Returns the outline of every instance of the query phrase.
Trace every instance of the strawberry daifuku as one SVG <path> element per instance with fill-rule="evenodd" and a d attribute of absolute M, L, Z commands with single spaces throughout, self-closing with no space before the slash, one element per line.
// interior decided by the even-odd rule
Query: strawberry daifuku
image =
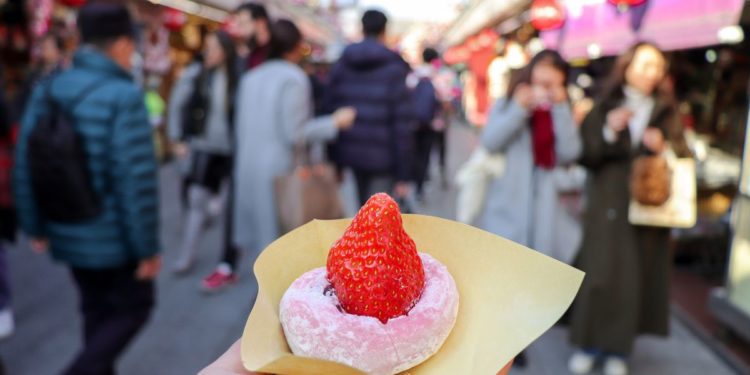
<path fill-rule="evenodd" d="M 385 324 L 389 319 L 406 314 L 415 304 L 423 292 L 425 281 L 424 268 L 416 250 L 416 245 L 403 228 L 401 215 L 397 203 L 385 193 L 379 193 L 370 198 L 355 217 L 342 237 L 334 244 L 329 253 L 327 263 L 327 277 L 334 289 L 341 305 L 347 313 L 375 317 Z"/>
<path fill-rule="evenodd" d="M 326 266 L 309 271 L 295 280 L 285 293 L 280 304 L 280 319 L 288 344 L 295 355 L 322 359 L 342 363 L 372 374 L 395 374 L 420 364 L 437 352 L 447 338 L 455 323 L 458 311 L 459 297 L 455 282 L 445 266 L 427 254 L 418 254 L 414 242 L 404 230 L 398 206 L 387 194 L 376 194 L 365 204 L 342 236 L 330 250 Z"/>

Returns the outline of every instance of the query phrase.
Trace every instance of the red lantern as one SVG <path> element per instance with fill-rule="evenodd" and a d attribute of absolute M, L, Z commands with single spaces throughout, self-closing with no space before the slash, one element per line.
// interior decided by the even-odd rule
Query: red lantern
<path fill-rule="evenodd" d="M 628 10 L 631 7 L 637 6 L 642 4 L 646 2 L 646 0 L 608 0 L 609 2 L 617 7 L 619 11 L 624 12 Z"/>
<path fill-rule="evenodd" d="M 86 0 L 60 0 L 60 2 L 64 5 L 69 7 L 76 8 L 83 6 L 86 2 Z"/>
<path fill-rule="evenodd" d="M 534 28 L 540 31 L 552 30 L 561 27 L 565 21 L 565 11 L 563 5 L 557 0 L 535 0 L 530 9 L 530 13 L 531 23 Z"/>
<path fill-rule="evenodd" d="M 186 14 L 176 9 L 170 8 L 165 8 L 163 14 L 163 20 L 165 28 L 171 31 L 176 32 L 180 30 L 187 22 L 187 18 Z"/>

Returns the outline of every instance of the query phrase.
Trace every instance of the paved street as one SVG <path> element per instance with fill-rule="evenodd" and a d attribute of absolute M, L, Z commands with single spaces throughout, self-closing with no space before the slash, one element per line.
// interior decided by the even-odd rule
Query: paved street
<path fill-rule="evenodd" d="M 215 226 L 206 236 L 193 273 L 184 277 L 177 277 L 167 271 L 160 276 L 158 307 L 145 331 L 133 343 L 118 365 L 121 374 L 193 374 L 217 356 L 239 337 L 254 298 L 255 288 L 248 276 L 252 265 L 243 261 L 239 272 L 244 276 L 237 287 L 218 295 L 204 295 L 196 289 L 200 278 L 212 270 L 218 255 L 220 233 Z M 30 375 L 58 374 L 71 359 L 80 346 L 79 332 L 81 324 L 76 311 L 77 297 L 66 269 L 20 246 L 9 253 L 17 326 L 14 337 L 0 343 L 0 354 L 5 362 L 9 374 Z M 730 370 L 679 323 L 673 319 L 671 337 L 665 340 L 645 339 L 639 341 L 633 357 L 633 373 L 638 374 L 731 374 Z M 565 363 L 572 350 L 567 343 L 567 331 L 556 327 L 528 349 L 530 366 L 524 371 L 514 371 L 513 374 L 566 374 Z M 169 271 L 181 233 L 181 213 L 175 169 L 168 167 L 162 171 L 162 233 L 165 246 L 165 270 Z M 438 184 L 429 184 L 424 206 L 417 208 L 420 212 L 449 218 L 453 216 L 453 191 L 442 191 Z M 451 171 L 466 157 L 477 140 L 464 128 L 453 128 L 449 141 Z M 342 189 L 350 212 L 355 210 L 353 185 L 349 181 Z"/>

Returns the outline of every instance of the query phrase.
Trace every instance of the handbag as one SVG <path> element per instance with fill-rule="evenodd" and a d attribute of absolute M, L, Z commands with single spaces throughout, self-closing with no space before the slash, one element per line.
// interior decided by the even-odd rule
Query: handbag
<path fill-rule="evenodd" d="M 660 206 L 667 202 L 671 194 L 671 172 L 669 164 L 665 156 L 658 155 L 642 156 L 634 159 L 630 182 L 630 186 L 632 198 L 641 205 L 652 206 Z"/>
<path fill-rule="evenodd" d="M 338 193 L 339 189 L 336 170 L 331 164 L 324 162 L 310 163 L 306 146 L 296 146 L 294 153 L 294 168 L 290 173 L 277 177 L 274 182 L 276 204 L 280 234 L 284 234 L 312 220 L 317 219 L 325 220 L 343 218 L 344 214 L 343 206 Z"/>
<path fill-rule="evenodd" d="M 499 178 L 503 174 L 505 167 L 505 158 L 503 154 L 498 153 L 492 154 L 482 147 L 478 147 L 464 164 L 458 169 L 455 180 L 458 189 L 457 202 L 457 221 L 468 224 L 471 224 L 478 219 L 483 210 L 488 186 L 493 179 Z"/>
<path fill-rule="evenodd" d="M 209 110 L 209 97 L 206 92 L 209 79 L 208 75 L 202 71 L 193 82 L 193 88 L 191 94 L 183 108 L 183 114 L 182 135 L 184 139 L 201 136 L 203 135 L 205 131 L 207 118 Z"/>
<path fill-rule="evenodd" d="M 669 150 L 664 156 L 657 156 L 662 160 L 650 159 L 637 159 L 634 165 L 631 183 L 632 195 L 629 207 L 628 219 L 631 224 L 636 225 L 672 228 L 690 228 L 695 225 L 697 218 L 696 185 L 696 168 L 694 158 L 678 158 Z"/>

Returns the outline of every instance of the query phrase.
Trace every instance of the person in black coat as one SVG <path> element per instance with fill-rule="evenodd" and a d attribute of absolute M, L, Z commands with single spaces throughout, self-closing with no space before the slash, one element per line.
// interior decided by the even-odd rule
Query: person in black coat
<path fill-rule="evenodd" d="M 352 128 L 342 132 L 331 148 L 331 156 L 338 165 L 353 170 L 357 184 L 360 203 L 364 204 L 370 196 L 378 192 L 392 193 L 398 198 L 404 198 L 409 191 L 407 181 L 411 180 L 412 158 L 412 130 L 409 103 L 409 92 L 406 85 L 406 78 L 410 68 L 400 55 L 385 46 L 387 17 L 381 12 L 369 9 L 362 17 L 364 40 L 347 47 L 331 72 L 325 107 L 330 111 L 343 107 L 352 106 L 357 109 L 357 118 Z"/>

